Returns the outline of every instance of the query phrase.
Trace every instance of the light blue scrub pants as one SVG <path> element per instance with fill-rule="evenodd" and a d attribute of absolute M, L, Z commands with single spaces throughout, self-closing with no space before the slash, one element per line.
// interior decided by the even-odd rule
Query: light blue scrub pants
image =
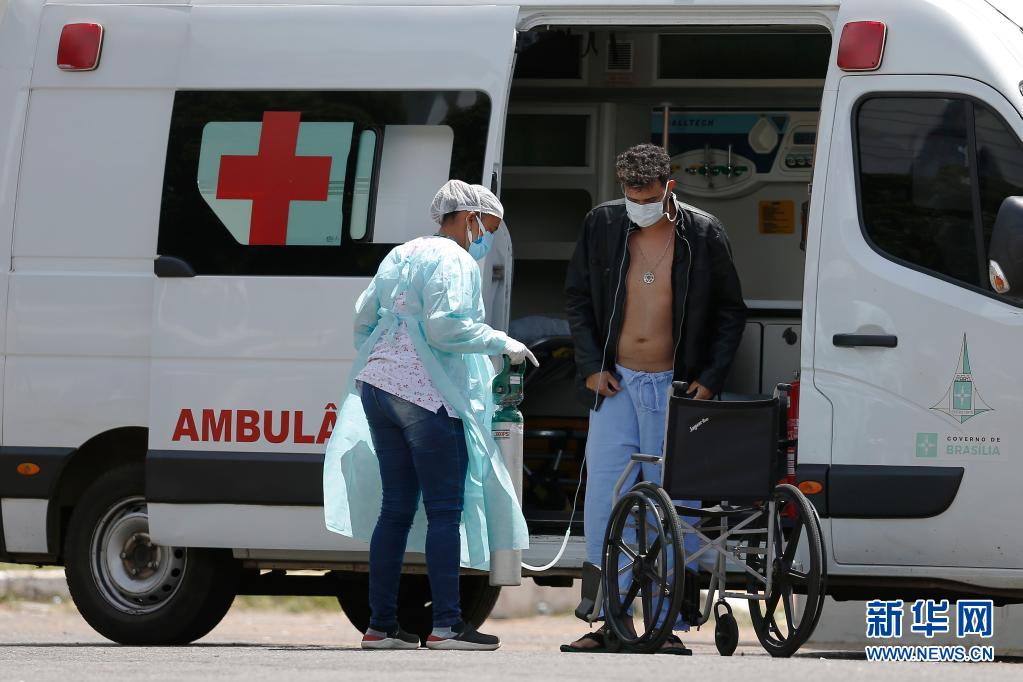
<path fill-rule="evenodd" d="M 635 453 L 663 455 L 667 406 L 673 371 L 654 373 L 634 371 L 616 364 L 621 389 L 616 395 L 604 399 L 598 411 L 591 410 L 586 450 L 587 473 L 584 518 L 587 560 L 600 567 L 603 561 L 603 541 L 611 510 L 614 487 Z M 624 495 L 637 481 L 644 480 L 661 484 L 661 465 L 652 463 L 637 463 L 634 469 L 636 479 L 625 483 L 620 492 Z M 700 546 L 696 535 L 688 534 L 683 536 L 686 553 L 691 555 Z M 674 626 L 675 630 L 689 630 L 681 615 Z M 699 506 L 698 501 L 677 501 L 685 506 Z M 629 581 L 623 578 L 622 590 L 628 590 Z M 696 562 L 690 562 L 689 568 L 696 570 Z M 628 542 L 634 542 L 634 536 L 624 538 Z M 694 517 L 684 517 L 695 523 Z"/>

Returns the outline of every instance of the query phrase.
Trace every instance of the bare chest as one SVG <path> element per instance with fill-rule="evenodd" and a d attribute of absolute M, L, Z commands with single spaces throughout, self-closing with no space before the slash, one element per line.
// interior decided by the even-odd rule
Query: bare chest
<path fill-rule="evenodd" d="M 627 329 L 640 329 L 646 335 L 663 326 L 670 329 L 672 302 L 672 264 L 675 240 L 647 239 L 640 241 L 637 235 L 633 235 L 629 240 L 630 263 L 626 278 L 626 313 L 625 320 Z"/>
<path fill-rule="evenodd" d="M 639 231 L 630 236 L 628 243 L 630 259 L 630 264 L 627 277 L 629 289 L 638 288 L 642 291 L 648 289 L 652 292 L 671 293 L 671 273 L 675 243 L 674 234 L 648 236 Z"/>

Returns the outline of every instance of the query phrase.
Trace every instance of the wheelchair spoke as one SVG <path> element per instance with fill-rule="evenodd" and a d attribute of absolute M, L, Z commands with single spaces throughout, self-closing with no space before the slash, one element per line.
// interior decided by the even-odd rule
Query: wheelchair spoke
<path fill-rule="evenodd" d="M 634 562 L 638 556 L 636 552 L 622 540 L 618 539 L 616 542 L 616 548 L 628 557 L 631 562 Z"/>
<path fill-rule="evenodd" d="M 792 603 L 792 591 L 790 587 L 787 586 L 783 588 L 782 603 L 786 622 L 788 629 L 789 637 L 795 632 L 795 627 L 793 624 L 793 618 L 792 613 L 794 609 L 794 605 Z"/>
<path fill-rule="evenodd" d="M 647 514 L 648 506 L 645 498 L 643 503 L 639 506 L 643 508 L 637 514 L 637 546 L 639 554 L 647 554 L 647 537 L 648 531 Z"/>
<path fill-rule="evenodd" d="M 634 578 L 633 580 L 625 599 L 622 603 L 623 608 L 627 610 L 635 600 L 639 593 L 641 586 L 641 582 Z"/>
<path fill-rule="evenodd" d="M 774 613 L 777 607 L 781 593 L 780 586 L 775 584 L 771 593 L 766 600 L 765 605 L 765 612 L 769 617 Z"/>
<path fill-rule="evenodd" d="M 773 632 L 775 636 L 779 640 L 784 640 L 785 636 L 781 633 L 774 613 L 772 612 L 767 615 L 767 621 L 769 630 Z"/>
<path fill-rule="evenodd" d="M 797 523 L 793 529 L 790 537 L 786 539 L 787 544 L 784 552 L 782 556 L 782 560 L 785 565 L 791 564 L 798 546 L 802 531 L 802 523 Z"/>
<path fill-rule="evenodd" d="M 643 581 L 641 588 L 641 597 L 643 614 L 644 630 L 648 632 L 652 626 L 654 616 L 653 612 L 652 597 L 651 590 L 652 586 L 649 581 Z"/>
<path fill-rule="evenodd" d="M 644 577 L 653 584 L 655 584 L 660 587 L 665 585 L 665 581 L 663 576 L 657 573 L 657 572 L 647 564 L 641 572 Z"/>
<path fill-rule="evenodd" d="M 784 539 L 784 533 L 781 522 L 781 513 L 779 512 L 774 520 L 775 526 L 774 538 L 775 544 L 775 552 L 774 556 L 779 558 L 783 556 L 785 548 Z"/>
<path fill-rule="evenodd" d="M 792 585 L 796 585 L 805 586 L 808 582 L 808 577 L 806 573 L 789 569 L 786 574 L 786 582 Z"/>

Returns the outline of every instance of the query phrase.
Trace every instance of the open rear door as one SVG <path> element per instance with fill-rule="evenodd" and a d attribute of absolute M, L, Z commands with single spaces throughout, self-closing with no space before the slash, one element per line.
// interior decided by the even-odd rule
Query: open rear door
<path fill-rule="evenodd" d="M 192 6 L 189 38 L 182 57 L 169 139 L 156 268 L 147 489 L 153 538 L 162 544 L 272 551 L 363 549 L 325 531 L 322 515 L 322 456 L 354 354 L 351 324 L 354 302 L 392 245 L 435 231 L 427 212 L 435 190 L 451 176 L 491 186 L 498 168 L 514 48 L 517 7 Z"/>

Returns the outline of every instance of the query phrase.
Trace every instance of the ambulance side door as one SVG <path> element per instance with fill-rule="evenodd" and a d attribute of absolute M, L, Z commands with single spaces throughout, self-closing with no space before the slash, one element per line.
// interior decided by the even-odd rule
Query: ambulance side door
<path fill-rule="evenodd" d="M 1023 372 L 1023 298 L 995 294 L 988 283 L 987 252 L 995 217 L 1004 197 L 1023 194 L 1023 122 L 1018 111 L 998 92 L 974 79 L 942 76 L 843 77 L 839 86 L 837 112 L 832 146 L 821 243 L 814 353 L 814 384 L 833 404 L 832 460 L 827 482 L 834 558 L 840 565 L 952 567 L 941 575 L 968 577 L 973 568 L 1018 568 L 1023 565 L 1023 546 L 1013 540 L 1020 511 L 1019 482 L 1023 477 L 1023 398 L 1018 385 Z"/>
<path fill-rule="evenodd" d="M 189 39 L 183 51 L 170 131 L 156 259 L 146 491 L 154 540 L 174 546 L 228 547 L 257 553 L 365 549 L 325 530 L 322 512 L 322 458 L 355 352 L 352 339 L 353 304 L 393 245 L 436 231 L 428 212 L 434 193 L 450 176 L 489 186 L 499 164 L 514 45 L 517 7 L 282 6 L 195 6 L 191 7 Z"/>

